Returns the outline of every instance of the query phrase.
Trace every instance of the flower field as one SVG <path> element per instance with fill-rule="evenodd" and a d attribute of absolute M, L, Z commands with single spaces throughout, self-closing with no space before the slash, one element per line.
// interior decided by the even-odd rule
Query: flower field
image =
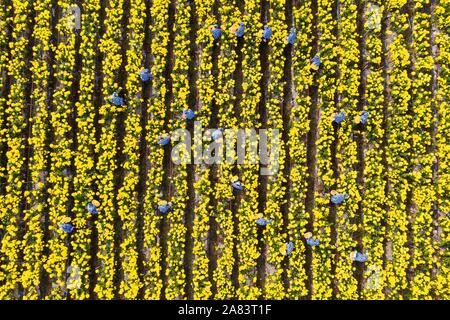
<path fill-rule="evenodd" d="M 369 300 L 450 299 L 450 0 L 12 0 L 0 0 L 0 300 L 68 299 L 260 299 Z M 266 129 L 280 134 L 276 144 L 269 144 L 269 163 L 231 153 L 232 162 L 207 162 L 204 148 L 218 134 L 228 140 L 227 131 L 215 129 Z M 201 163 L 174 162 L 173 154 L 178 148 L 175 132 L 182 128 L 190 147 L 182 153 L 190 160 L 201 157 Z M 261 150 L 262 139 L 247 142 L 231 137 L 231 145 Z M 197 131 L 197 124 L 214 132 L 210 135 Z M 199 151 L 194 145 L 198 136 L 204 147 Z M 263 175 L 261 169 L 270 169 L 272 174 Z"/>

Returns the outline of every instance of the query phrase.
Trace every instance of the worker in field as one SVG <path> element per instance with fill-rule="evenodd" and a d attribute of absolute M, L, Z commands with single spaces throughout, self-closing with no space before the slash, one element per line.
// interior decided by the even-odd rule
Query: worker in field
<path fill-rule="evenodd" d="M 216 24 L 212 26 L 211 25 L 209 29 L 211 33 L 213 36 L 214 40 L 218 40 L 221 36 L 222 32 L 222 29 L 219 28 L 217 24 Z"/>
<path fill-rule="evenodd" d="M 256 219 L 256 223 L 260 226 L 265 226 L 273 222 L 273 220 L 268 220 L 262 217 L 260 217 Z"/>
<path fill-rule="evenodd" d="M 244 22 L 240 22 L 238 26 L 234 25 L 231 29 L 232 34 L 233 33 L 239 38 L 243 37 L 245 33 Z"/>
<path fill-rule="evenodd" d="M 357 115 L 354 120 L 355 123 L 358 124 L 366 124 L 367 120 L 368 120 L 369 114 L 368 112 L 364 110 L 364 111 L 361 112 L 361 114 Z"/>
<path fill-rule="evenodd" d="M 311 60 L 310 68 L 314 71 L 318 71 L 321 63 L 321 60 L 319 54 L 316 54 Z"/>
<path fill-rule="evenodd" d="M 168 134 L 163 134 L 159 136 L 157 142 L 160 145 L 164 146 L 168 144 L 169 144 L 170 140 L 170 135 Z"/>
<path fill-rule="evenodd" d="M 334 190 L 332 190 L 331 193 L 331 201 L 332 203 L 337 205 L 342 203 L 343 201 L 348 199 L 348 195 L 345 193 L 343 193 L 341 194 Z"/>
<path fill-rule="evenodd" d="M 287 255 L 286 256 L 291 254 L 294 248 L 294 243 L 292 242 L 288 242 L 288 243 L 283 245 L 280 249 L 280 251 L 283 255 Z"/>
<path fill-rule="evenodd" d="M 344 111 L 340 111 L 339 113 L 335 113 L 333 116 L 333 122 L 336 122 L 334 123 L 339 124 L 344 121 L 346 116 Z"/>
<path fill-rule="evenodd" d="M 61 222 L 60 224 L 60 228 L 65 232 L 67 233 L 71 233 L 72 232 L 74 228 L 72 224 L 71 225 L 71 221 L 70 217 L 64 217 Z"/>
<path fill-rule="evenodd" d="M 162 213 L 166 213 L 172 208 L 172 204 L 165 201 L 162 201 L 158 206 L 158 210 Z"/>
<path fill-rule="evenodd" d="M 219 128 L 212 132 L 211 136 L 214 141 L 216 141 L 222 138 L 223 136 L 224 129 L 223 128 Z"/>
<path fill-rule="evenodd" d="M 313 236 L 311 232 L 308 232 L 304 234 L 304 236 L 306 240 L 307 245 L 312 246 L 318 246 L 320 244 L 320 240 L 318 239 L 313 238 Z"/>
<path fill-rule="evenodd" d="M 266 25 L 265 24 L 262 34 L 263 41 L 267 42 L 268 41 L 269 41 L 272 35 L 272 28 L 270 26 Z"/>
<path fill-rule="evenodd" d="M 195 118 L 195 113 L 194 111 L 190 109 L 187 109 L 183 111 L 183 116 L 182 114 L 183 119 L 187 120 L 191 120 Z"/>
<path fill-rule="evenodd" d="M 89 204 L 88 202 L 87 208 L 88 212 L 94 215 L 98 214 L 99 209 L 100 205 L 99 201 L 95 200 L 92 200 Z"/>
<path fill-rule="evenodd" d="M 296 40 L 296 31 L 294 27 L 293 26 L 290 30 L 289 34 L 287 38 L 288 43 L 292 45 L 295 44 Z"/>
<path fill-rule="evenodd" d="M 351 260 L 354 261 L 363 263 L 368 261 L 369 255 L 367 254 L 363 254 L 355 250 L 351 252 L 350 257 Z"/>
<path fill-rule="evenodd" d="M 140 74 L 139 72 L 140 77 L 143 82 L 147 82 L 151 80 L 153 77 L 152 73 L 148 70 L 150 69 L 141 69 Z"/>
<path fill-rule="evenodd" d="M 114 92 L 111 97 L 110 100 L 110 102 L 114 105 L 119 106 L 123 104 L 124 103 L 124 99 L 119 96 L 117 92 Z"/>
<path fill-rule="evenodd" d="M 234 189 L 241 191 L 245 188 L 244 187 L 240 180 L 239 180 L 237 176 L 235 176 L 232 178 L 232 182 L 231 184 Z"/>

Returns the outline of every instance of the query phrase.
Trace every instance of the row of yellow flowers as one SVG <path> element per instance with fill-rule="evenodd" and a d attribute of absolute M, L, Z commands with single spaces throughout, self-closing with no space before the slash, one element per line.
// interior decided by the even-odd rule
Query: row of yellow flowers
<path fill-rule="evenodd" d="M 309 60 L 314 53 L 311 47 L 313 15 L 312 9 L 309 3 L 303 2 L 298 6 L 293 7 L 294 22 L 297 32 L 297 39 L 293 51 L 293 100 L 291 104 L 291 111 L 289 133 L 289 147 L 291 162 L 291 177 L 290 198 L 288 216 L 288 239 L 294 243 L 295 248 L 289 257 L 289 267 L 287 271 L 290 286 L 286 297 L 290 299 L 299 299 L 306 296 L 308 292 L 306 286 L 307 276 L 305 266 L 305 248 L 302 243 L 303 234 L 307 231 L 306 226 L 308 218 L 305 212 L 305 200 L 307 169 L 306 152 L 307 148 L 306 137 L 309 127 L 308 113 L 311 106 L 311 100 L 308 94 L 308 88 L 312 83 L 313 75 L 309 70 Z"/>
<path fill-rule="evenodd" d="M 269 144 L 270 156 L 270 165 L 267 167 L 272 171 L 272 175 L 268 176 L 268 181 L 266 193 L 267 200 L 265 206 L 265 212 L 262 213 L 266 219 L 273 219 L 273 221 L 269 226 L 265 228 L 263 240 L 267 246 L 266 255 L 267 259 L 266 263 L 271 267 L 266 275 L 265 284 L 265 296 L 270 299 L 285 298 L 284 284 L 282 280 L 283 267 L 282 262 L 285 257 L 283 251 L 288 240 L 287 235 L 282 232 L 283 220 L 281 211 L 281 207 L 286 190 L 283 185 L 288 177 L 284 177 L 285 153 L 285 147 L 282 138 L 280 134 L 277 149 L 279 150 L 275 150 L 274 146 Z M 283 80 L 284 75 L 285 53 L 286 41 L 288 34 L 285 13 L 286 1 L 281 0 L 271 2 L 271 8 L 268 13 L 270 19 L 269 24 L 273 31 L 273 35 L 268 43 L 270 47 L 270 54 L 268 59 L 270 68 L 270 80 L 268 86 L 268 93 L 266 106 L 268 118 L 267 124 L 267 128 L 270 128 L 267 133 L 269 140 L 272 136 L 272 129 L 277 129 L 281 135 L 283 127 L 283 121 L 280 107 L 283 102 L 284 88 L 285 84 Z M 297 241 L 296 245 L 300 245 Z"/>
<path fill-rule="evenodd" d="M 122 36 L 126 36 L 126 31 L 121 33 L 124 10 L 124 0 L 110 1 L 107 7 L 105 19 L 105 32 L 100 42 L 99 48 L 104 57 L 102 66 L 103 80 L 102 94 L 104 98 L 103 103 L 99 111 L 101 128 L 100 143 L 95 146 L 98 154 L 97 173 L 98 195 L 102 208 L 101 218 L 95 223 L 98 231 L 98 263 L 101 267 L 97 275 L 98 277 L 95 292 L 100 299 L 114 299 L 115 291 L 114 275 L 116 270 L 115 260 L 117 252 L 115 251 L 114 238 L 120 236 L 115 234 L 114 226 L 118 214 L 117 210 L 119 206 L 115 207 L 115 203 L 119 200 L 114 191 L 115 187 L 115 174 L 120 161 L 116 157 L 118 153 L 117 128 L 118 115 L 123 112 L 126 118 L 128 98 L 123 105 L 117 106 L 110 104 L 108 100 L 114 92 L 122 93 L 125 88 L 118 83 L 118 76 L 124 57 L 121 52 Z"/>
<path fill-rule="evenodd" d="M 210 197 L 215 194 L 210 182 L 211 172 L 209 168 L 203 165 L 195 167 L 195 177 L 194 187 L 196 191 L 195 204 L 195 214 L 193 230 L 193 236 L 194 246 L 193 253 L 194 257 L 193 266 L 193 277 L 194 299 L 207 299 L 211 297 L 212 293 L 212 285 L 209 279 L 209 259 L 213 258 L 208 256 L 208 242 L 203 240 L 208 239 L 210 225 L 209 223 L 211 215 L 217 218 L 218 211 L 210 205 Z M 200 122 L 203 128 L 208 128 L 211 115 L 211 107 L 215 93 L 213 87 L 214 85 L 212 72 L 213 46 L 213 38 L 208 27 L 218 23 L 217 18 L 213 12 L 214 1 L 206 1 L 196 2 L 196 9 L 198 30 L 196 36 L 196 42 L 199 54 L 198 77 L 196 85 L 199 94 L 198 101 L 198 116 L 195 120 Z M 226 40 L 223 33 L 220 39 L 222 48 Z M 215 278 L 219 283 L 221 275 L 217 274 Z M 194 148 L 195 156 L 200 156 Z"/>
<path fill-rule="evenodd" d="M 39 289 L 41 270 L 44 260 L 42 255 L 44 246 L 44 237 L 41 225 L 41 218 L 48 210 L 47 200 L 43 189 L 45 182 L 44 177 L 48 161 L 49 153 L 47 147 L 47 140 L 50 116 L 47 103 L 49 99 L 48 92 L 48 84 L 49 68 L 54 62 L 44 56 L 50 54 L 50 50 L 55 51 L 54 46 L 50 46 L 51 29 L 50 25 L 51 1 L 45 1 L 33 6 L 36 13 L 36 22 L 33 32 L 34 41 L 32 70 L 34 87 L 32 97 L 34 112 L 30 115 L 33 120 L 30 143 L 33 152 L 30 161 L 31 183 L 32 188 L 26 199 L 29 209 L 25 212 L 24 222 L 27 230 L 24 238 L 23 265 L 21 281 L 24 290 L 23 299 L 35 299 L 41 296 Z"/>
<path fill-rule="evenodd" d="M 238 60 L 242 61 L 242 55 L 238 59 L 238 50 L 242 51 L 243 46 L 239 47 L 236 34 L 232 32 L 241 21 L 244 14 L 236 1 L 225 1 L 220 3 L 220 14 L 223 32 L 221 39 L 221 52 L 218 58 L 218 89 L 215 95 L 215 99 L 219 106 L 219 118 L 220 127 L 236 129 L 243 126 L 240 122 L 242 103 L 237 101 L 238 89 L 237 84 L 239 75 L 242 70 Z M 237 296 L 232 277 L 238 263 L 234 256 L 235 246 L 238 239 L 234 233 L 238 207 L 240 202 L 240 197 L 234 198 L 231 184 L 233 176 L 233 164 L 224 164 L 219 167 L 216 188 L 213 194 L 218 200 L 215 216 L 218 227 L 218 238 L 222 243 L 216 248 L 217 262 L 217 268 L 213 274 L 217 287 L 216 298 L 228 298 Z M 242 44 L 249 41 L 245 35 L 240 41 Z M 232 154 L 235 162 L 236 155 Z M 237 141 L 233 141 L 234 146 Z"/>
<path fill-rule="evenodd" d="M 413 169 L 413 174 L 416 184 L 413 197 L 414 204 L 418 207 L 414 221 L 414 244 L 415 248 L 413 265 L 414 271 L 414 278 L 410 285 L 411 299 L 423 299 L 430 298 L 433 284 L 431 280 L 431 270 L 433 266 L 433 239 L 437 236 L 433 234 L 433 206 L 436 195 L 436 190 L 433 185 L 432 176 L 432 171 L 435 155 L 432 149 L 432 140 L 431 131 L 435 120 L 432 107 L 434 102 L 431 91 L 432 75 L 434 64 L 430 49 L 430 42 L 431 22 L 429 8 L 431 4 L 427 1 L 416 1 L 414 5 L 415 14 L 413 22 L 414 28 L 414 49 L 416 53 L 415 67 L 416 71 L 413 88 L 414 106 L 414 115 L 413 126 L 415 130 L 412 139 L 412 145 L 414 154 Z"/>
<path fill-rule="evenodd" d="M 345 32 L 345 23 L 353 18 L 347 15 L 348 4 L 344 2 L 337 8 L 333 7 L 334 1 L 318 2 L 318 27 L 321 31 L 319 41 L 320 54 L 323 61 L 320 77 L 318 81 L 320 117 L 319 128 L 319 138 L 317 142 L 317 155 L 318 183 L 316 195 L 316 208 L 314 212 L 314 223 L 313 230 L 306 230 L 313 233 L 314 238 L 320 239 L 320 246 L 313 249 L 313 290 L 312 295 L 313 299 L 329 299 L 333 296 L 331 283 L 333 275 L 331 265 L 337 257 L 334 250 L 339 250 L 331 240 L 330 205 L 330 193 L 335 185 L 339 185 L 339 181 L 336 181 L 332 167 L 332 144 L 336 143 L 334 139 L 333 115 L 346 106 L 339 104 L 335 105 L 335 93 L 341 97 L 343 89 L 341 84 L 344 78 L 342 74 L 336 79 L 336 69 L 342 66 L 336 61 L 344 54 L 337 38 L 336 31 Z M 337 10 L 342 11 L 342 18 L 337 17 Z M 339 147 L 345 142 L 338 140 Z M 347 191 L 337 188 L 338 193 Z M 311 56 L 317 53 L 311 51 Z M 338 220 L 335 229 L 339 226 Z M 355 85 L 359 82 L 356 78 Z M 340 239 L 336 242 L 340 245 Z M 343 232 L 339 230 L 339 235 Z"/>
<path fill-rule="evenodd" d="M 361 200 L 360 192 L 356 180 L 358 173 L 356 166 L 357 162 L 357 144 L 353 137 L 355 133 L 353 119 L 357 114 L 358 90 L 361 79 L 359 67 L 360 54 L 358 44 L 357 20 L 358 14 L 357 6 L 351 1 L 342 1 L 340 14 L 341 18 L 339 25 L 340 33 L 339 46 L 331 51 L 341 60 L 339 65 L 341 74 L 335 89 L 341 94 L 339 110 L 331 110 L 322 118 L 326 121 L 331 121 L 334 112 L 345 111 L 346 118 L 339 130 L 339 145 L 337 149 L 338 169 L 340 173 L 339 178 L 335 182 L 336 190 L 341 193 L 347 193 L 349 199 L 337 207 L 336 222 L 337 242 L 330 245 L 335 246 L 336 255 L 330 257 L 336 265 L 336 270 L 333 276 L 337 285 L 336 299 L 357 299 L 357 283 L 353 275 L 354 267 L 348 255 L 356 245 L 353 235 L 361 225 L 351 224 L 357 215 L 358 204 Z M 332 184 L 324 180 L 324 184 L 327 189 L 322 203 L 329 202 Z M 331 44 L 327 50 L 331 50 Z"/>
<path fill-rule="evenodd" d="M 117 213 L 122 221 L 122 242 L 120 245 L 120 256 L 124 277 L 120 284 L 120 288 L 119 292 L 120 296 L 126 299 L 135 299 L 142 285 L 140 281 L 137 266 L 138 253 L 137 252 L 136 229 L 136 224 L 138 204 L 136 188 L 139 178 L 139 148 L 141 132 L 139 109 L 142 99 L 138 97 L 141 91 L 141 81 L 139 74 L 142 67 L 142 59 L 141 55 L 144 36 L 144 29 L 145 3 L 141 0 L 130 1 L 130 11 L 127 32 L 127 36 L 128 48 L 126 52 L 127 60 L 127 64 L 125 69 L 127 73 L 127 81 L 125 85 L 128 96 L 126 103 L 128 108 L 125 123 L 125 132 L 123 153 L 124 157 L 123 169 L 124 171 L 124 179 L 122 185 L 119 189 L 117 198 L 118 204 L 118 211 Z"/>
<path fill-rule="evenodd" d="M 59 299 L 66 296 L 67 291 L 66 284 L 67 275 L 66 271 L 69 254 L 68 239 L 69 235 L 60 229 L 60 225 L 63 220 L 68 218 L 69 185 L 71 173 L 69 171 L 72 159 L 75 154 L 71 150 L 72 139 L 70 137 L 71 128 L 70 119 L 72 112 L 72 105 L 70 88 L 73 80 L 72 71 L 75 66 L 75 34 L 64 18 L 60 17 L 56 28 L 58 33 L 59 42 L 56 49 L 55 60 L 55 77 L 57 81 L 53 98 L 54 110 L 50 117 L 54 134 L 54 140 L 50 146 L 51 167 L 48 176 L 48 181 L 51 187 L 48 192 L 49 196 L 49 216 L 50 220 L 48 226 L 50 238 L 47 244 L 49 249 L 49 255 L 45 262 L 45 269 L 49 276 L 51 285 L 49 298 Z M 70 7 L 69 3 L 58 2 L 59 9 L 64 13 Z"/>
<path fill-rule="evenodd" d="M 185 252 L 185 247 L 186 227 L 184 221 L 187 193 L 187 178 L 186 164 L 175 165 L 171 163 L 172 169 L 169 184 L 169 195 L 172 208 L 167 214 L 167 222 L 169 226 L 167 238 L 167 268 L 166 273 L 168 281 L 165 295 L 167 299 L 179 299 L 185 296 L 185 287 L 186 277 L 183 260 Z M 190 39 L 189 32 L 189 23 L 191 12 L 191 8 L 188 1 L 177 1 L 174 19 L 174 31 L 175 33 L 173 51 L 173 68 L 171 76 L 173 81 L 172 94 L 172 100 L 170 101 L 171 117 L 168 127 L 170 133 L 177 129 L 185 127 L 184 121 L 181 117 L 183 111 L 188 109 L 187 99 L 189 94 L 188 71 L 188 65 L 191 58 L 186 58 L 186 53 L 189 52 Z"/>
<path fill-rule="evenodd" d="M 383 299 L 382 273 L 384 253 L 384 241 L 386 229 L 383 225 L 386 219 L 385 206 L 386 198 L 385 189 L 387 181 L 387 164 L 383 163 L 384 156 L 388 151 L 384 139 L 386 132 L 385 125 L 389 119 L 384 113 L 384 108 L 388 108 L 388 98 L 383 95 L 384 86 L 389 87 L 388 79 L 389 75 L 387 68 L 383 63 L 389 59 L 389 54 L 383 51 L 383 46 L 388 46 L 388 31 L 386 26 L 382 31 L 381 20 L 383 16 L 386 20 L 390 8 L 388 3 L 384 6 L 380 0 L 372 3 L 379 7 L 379 19 L 370 29 L 366 26 L 368 33 L 367 45 L 368 59 L 370 70 L 367 80 L 367 110 L 370 115 L 370 130 L 367 136 L 365 171 L 366 189 L 363 202 L 364 212 L 364 248 L 370 248 L 370 261 L 364 275 L 364 286 L 363 297 L 367 299 Z"/>
<path fill-rule="evenodd" d="M 238 234 L 232 235 L 237 237 L 237 252 L 239 261 L 238 272 L 238 279 L 239 287 L 236 293 L 237 299 L 255 299 L 260 295 L 260 291 L 256 285 L 257 275 L 256 271 L 259 252 L 257 244 L 257 231 L 254 216 L 258 208 L 258 174 L 259 166 L 255 164 L 248 164 L 245 166 L 238 166 L 240 180 L 245 187 L 245 192 L 237 210 Z M 243 128 L 253 128 L 258 127 L 258 123 L 257 106 L 261 97 L 260 79 L 262 75 L 259 54 L 259 46 L 261 35 L 262 24 L 260 21 L 260 14 L 259 1 L 245 1 L 245 15 L 241 16 L 241 20 L 245 25 L 245 43 L 242 49 L 242 70 L 243 76 L 240 124 Z M 246 154 L 246 163 L 250 161 L 248 153 Z"/>
<path fill-rule="evenodd" d="M 155 95 L 151 100 L 147 107 L 149 116 L 147 128 L 148 160 L 148 168 L 147 191 L 145 196 L 144 231 L 144 264 L 145 274 L 143 275 L 144 283 L 144 297 L 147 299 L 159 299 L 161 293 L 162 283 L 160 275 L 161 271 L 161 251 L 160 236 L 158 228 L 158 224 L 161 220 L 161 215 L 157 215 L 155 209 L 160 199 L 160 192 L 159 188 L 162 182 L 163 172 L 162 168 L 164 151 L 155 141 L 162 131 L 166 111 L 164 101 L 167 88 L 166 88 L 164 71 L 168 54 L 167 46 L 169 41 L 168 18 L 167 11 L 170 1 L 155 1 L 153 4 L 149 13 L 153 23 L 149 28 L 153 35 L 151 44 L 153 84 L 151 89 Z"/>
<path fill-rule="evenodd" d="M 100 6 L 100 0 L 91 0 L 84 3 L 83 9 L 84 17 L 81 22 L 81 34 L 80 53 L 82 57 L 82 67 L 80 77 L 80 88 L 78 101 L 76 102 L 77 120 L 78 129 L 77 136 L 78 147 L 76 151 L 74 162 L 76 171 L 76 178 L 74 182 L 74 205 L 73 209 L 74 223 L 77 227 L 73 242 L 72 262 L 69 274 L 71 278 L 67 283 L 71 296 L 75 299 L 83 299 L 92 298 L 89 292 L 91 271 L 91 261 L 96 258 L 91 256 L 90 247 L 97 244 L 91 243 L 91 237 L 95 225 L 93 221 L 94 217 L 88 212 L 86 207 L 89 202 L 97 198 L 93 188 L 95 181 L 95 170 L 94 155 L 96 143 L 96 129 L 93 124 L 96 112 L 94 104 L 95 64 L 95 46 L 101 25 L 99 20 Z"/>
<path fill-rule="evenodd" d="M 26 62 L 24 56 L 30 43 L 24 35 L 30 25 L 26 22 L 31 18 L 31 4 L 28 2 L 12 1 L 9 7 L 4 11 L 15 14 L 5 22 L 13 24 L 12 41 L 9 45 L 12 59 L 5 61 L 8 74 L 13 79 L 4 111 L 3 121 L 7 121 L 6 131 L 2 132 L 2 138 L 6 143 L 7 148 L 6 155 L 7 161 L 4 175 L 6 179 L 5 194 L 1 196 L 0 218 L 2 222 L 3 236 L 0 253 L 1 260 L 0 277 L 4 282 L 0 292 L 0 298 L 14 298 L 14 289 L 18 289 L 21 278 L 21 265 L 19 259 L 20 252 L 23 247 L 22 239 L 19 239 L 19 207 L 22 200 L 22 194 L 23 176 L 21 170 L 24 164 L 25 144 L 23 133 L 26 126 L 26 120 L 22 111 L 26 107 L 24 91 L 29 81 L 26 71 Z"/>
<path fill-rule="evenodd" d="M 393 9 L 397 9 L 392 17 L 392 30 L 396 32 L 391 45 L 391 56 L 392 62 L 391 83 L 392 105 L 391 113 L 393 116 L 388 125 L 389 135 L 389 147 L 388 162 L 391 167 L 388 177 L 392 183 L 392 190 L 396 191 L 389 193 L 387 201 L 390 209 L 388 219 L 388 241 L 392 241 L 392 256 L 387 257 L 385 275 L 386 286 L 389 290 L 388 297 L 393 298 L 401 298 L 402 291 L 407 287 L 407 272 L 409 257 L 407 245 L 407 234 L 408 218 L 406 210 L 406 194 L 410 186 L 405 175 L 409 163 L 405 157 L 409 147 L 408 138 L 412 134 L 407 114 L 408 104 L 411 98 L 409 91 L 411 80 L 408 76 L 409 56 L 407 45 L 407 40 L 404 34 L 408 27 L 408 15 L 398 9 L 407 2 L 405 1 L 397 7 L 392 3 Z"/>

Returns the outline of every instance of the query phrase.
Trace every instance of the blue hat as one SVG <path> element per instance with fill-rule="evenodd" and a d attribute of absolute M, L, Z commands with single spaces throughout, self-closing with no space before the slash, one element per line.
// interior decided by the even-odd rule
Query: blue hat
<path fill-rule="evenodd" d="M 72 232 L 74 228 L 71 223 L 66 223 L 64 222 L 60 224 L 61 229 L 65 232 L 67 233 L 71 233 Z"/>

